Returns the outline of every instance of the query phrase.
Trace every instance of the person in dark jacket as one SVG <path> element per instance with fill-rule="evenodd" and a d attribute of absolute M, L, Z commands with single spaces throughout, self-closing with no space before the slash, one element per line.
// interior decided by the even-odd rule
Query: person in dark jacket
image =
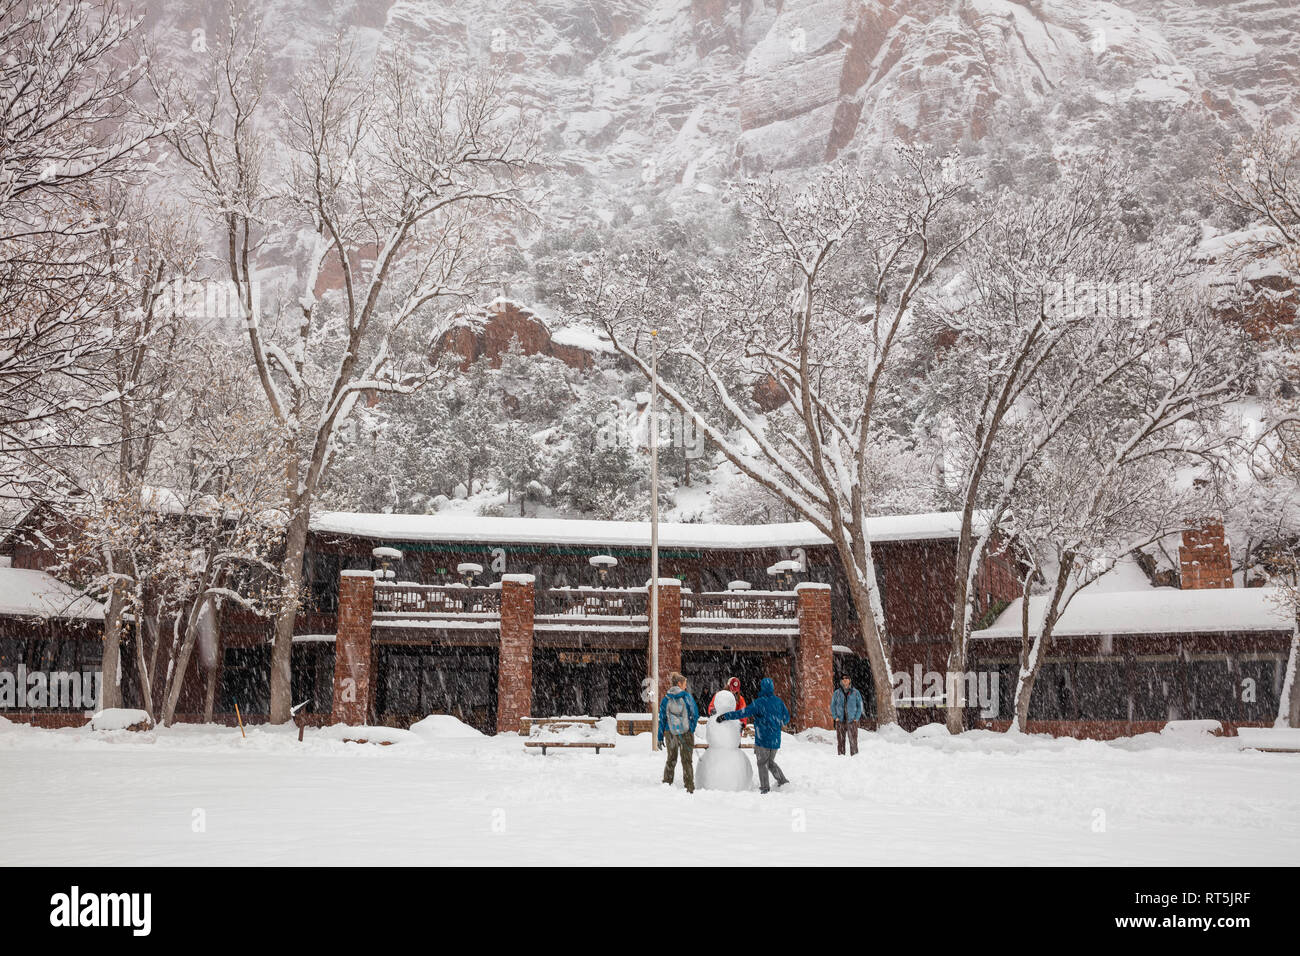
<path fill-rule="evenodd" d="M 856 755 L 858 751 L 858 729 L 865 710 L 861 693 L 852 686 L 851 678 L 846 674 L 841 677 L 840 687 L 834 691 L 831 703 L 831 714 L 836 730 L 838 754 L 845 755 L 846 736 L 849 744 L 850 755 Z"/>
<path fill-rule="evenodd" d="M 791 719 L 787 707 L 776 695 L 773 681 L 769 678 L 762 678 L 758 697 L 746 708 L 719 715 L 718 720 L 753 719 L 756 731 L 755 750 L 761 793 L 769 793 L 769 770 L 775 778 L 777 786 L 782 786 L 789 781 L 774 760 L 777 751 L 780 747 L 782 728 Z"/>
<path fill-rule="evenodd" d="M 698 705 L 686 687 L 686 677 L 675 671 L 669 677 L 670 689 L 661 701 L 659 709 L 658 740 L 661 747 L 667 742 L 667 759 L 664 772 L 663 783 L 671 785 L 674 779 L 677 760 L 681 759 L 684 785 L 688 793 L 694 793 L 693 755 L 695 731 L 699 717 Z"/>

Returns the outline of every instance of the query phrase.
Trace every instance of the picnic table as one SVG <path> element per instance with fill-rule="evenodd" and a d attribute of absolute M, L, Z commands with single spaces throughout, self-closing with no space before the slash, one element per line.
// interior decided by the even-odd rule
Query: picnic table
<path fill-rule="evenodd" d="M 598 718 L 586 716 L 563 716 L 541 717 L 527 716 L 520 718 L 520 734 L 524 736 L 530 736 L 536 728 L 568 729 L 568 727 L 582 725 L 594 727 L 598 724 Z"/>
<path fill-rule="evenodd" d="M 540 748 L 544 757 L 548 748 L 567 748 L 594 749 L 597 755 L 602 748 L 609 749 L 616 745 L 611 741 L 575 741 L 553 740 L 529 740 L 524 743 L 526 748 Z"/>
<path fill-rule="evenodd" d="M 1238 727 L 1237 734 L 1241 749 L 1250 749 L 1272 753 L 1300 753 L 1300 728 L 1262 728 Z"/>
<path fill-rule="evenodd" d="M 568 749 L 592 749 L 598 754 L 600 750 L 615 747 L 615 742 L 598 730 L 598 718 L 584 717 L 560 717 L 540 718 L 530 717 L 521 719 L 521 732 L 526 728 L 525 748 L 539 749 L 544 757 L 550 748 Z"/>

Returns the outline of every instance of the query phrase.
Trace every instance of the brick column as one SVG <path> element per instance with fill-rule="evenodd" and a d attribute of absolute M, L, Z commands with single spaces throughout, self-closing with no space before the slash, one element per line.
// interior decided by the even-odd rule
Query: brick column
<path fill-rule="evenodd" d="M 531 714 L 534 637 L 535 585 L 534 575 L 524 574 L 502 575 L 501 594 L 500 648 L 498 668 L 497 732 L 519 732 L 521 719 Z"/>
<path fill-rule="evenodd" d="M 1233 588 L 1233 579 L 1229 545 L 1225 537 L 1223 524 L 1219 519 L 1210 518 L 1202 521 L 1199 527 L 1183 531 L 1181 546 L 1179 550 L 1181 589 L 1191 589 Z"/>
<path fill-rule="evenodd" d="M 833 690 L 833 662 L 831 614 L 831 592 L 829 584 L 803 583 L 796 586 L 799 624 L 799 634 L 795 665 L 795 682 L 796 730 L 804 730 L 812 727 L 831 728 L 830 703 Z"/>
<path fill-rule="evenodd" d="M 357 726 L 369 723 L 372 698 L 372 622 L 375 579 L 370 571 L 343 571 L 340 578 L 332 722 Z"/>
<path fill-rule="evenodd" d="M 674 671 L 680 671 L 682 666 L 681 645 L 681 582 L 674 578 L 660 578 L 658 592 L 659 652 L 658 694 L 661 700 L 668 688 L 668 675 Z M 659 700 L 651 701 L 648 710 L 657 714 Z M 647 662 L 646 673 L 649 674 L 649 635 L 647 641 Z M 647 610 L 649 609 L 650 595 L 648 581 L 647 588 Z"/>

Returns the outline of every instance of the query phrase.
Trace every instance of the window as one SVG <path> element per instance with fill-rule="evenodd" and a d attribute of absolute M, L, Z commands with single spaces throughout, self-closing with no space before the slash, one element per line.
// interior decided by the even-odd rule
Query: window
<path fill-rule="evenodd" d="M 254 647 L 228 648 L 224 652 L 219 710 L 225 713 L 233 713 L 237 705 L 241 714 L 269 714 L 270 708 L 269 675 L 271 649 L 268 644 Z"/>
<path fill-rule="evenodd" d="M 1074 662 L 1073 677 L 1079 708 L 1078 718 L 1082 720 L 1126 720 L 1128 715 L 1128 693 L 1126 669 L 1121 658 L 1101 660 L 1082 660 Z"/>
<path fill-rule="evenodd" d="M 1132 698 L 1131 719 L 1142 721 L 1180 719 L 1182 710 L 1176 661 L 1171 658 L 1139 658 L 1132 663 Z"/>
<path fill-rule="evenodd" d="M 1282 658 L 1239 659 L 1235 683 L 1235 692 L 1239 700 L 1239 720 L 1251 722 L 1272 721 L 1276 716 L 1279 708 L 1281 687 L 1283 683 L 1286 661 Z"/>
<path fill-rule="evenodd" d="M 335 646 L 331 642 L 312 642 L 297 644 L 293 647 L 291 668 L 292 682 L 291 696 L 293 705 L 305 704 L 303 712 L 317 714 L 328 713 L 332 710 L 335 657 Z"/>
<path fill-rule="evenodd" d="M 30 674 L 37 671 L 47 675 L 38 709 L 71 712 L 85 710 L 88 698 L 85 681 L 96 681 L 102 669 L 102 644 L 99 639 L 67 634 L 51 635 L 47 632 L 36 636 L 0 637 L 0 670 L 12 674 L 16 690 L 19 664 Z M 17 705 L 17 693 L 12 708 L 0 702 L 0 710 L 30 709 L 34 702 L 26 700 L 21 708 Z M 98 684 L 92 683 L 89 693 L 93 694 Z"/>
<path fill-rule="evenodd" d="M 1077 711 L 1069 661 L 1049 661 L 1044 662 L 1035 683 L 1030 702 L 1029 720 L 1075 720 Z"/>
<path fill-rule="evenodd" d="M 1239 687 L 1236 673 L 1229 656 L 1224 655 L 1215 657 L 1189 660 L 1186 664 L 1187 696 L 1187 711 L 1185 719 L 1215 719 L 1233 721 L 1237 719 Z"/>

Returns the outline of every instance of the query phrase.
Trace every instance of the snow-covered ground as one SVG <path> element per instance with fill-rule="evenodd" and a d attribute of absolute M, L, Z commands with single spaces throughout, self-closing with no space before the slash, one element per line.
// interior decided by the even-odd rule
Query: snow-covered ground
<path fill-rule="evenodd" d="M 699 791 L 692 796 L 659 783 L 663 758 L 648 751 L 647 738 L 623 738 L 615 751 L 526 752 L 519 736 L 464 736 L 445 718 L 415 733 L 391 732 L 392 746 L 344 743 L 338 731 L 309 731 L 301 744 L 293 728 L 248 730 L 185 726 L 141 735 L 41 730 L 0 722 L 0 864 L 677 864 L 742 863 L 925 865 L 958 864 L 1295 864 L 1300 861 L 1300 755 L 1240 752 L 1235 739 L 1173 739 L 1152 734 L 1117 743 L 1021 738 L 976 731 L 959 737 L 864 733 L 857 758 L 838 758 L 830 735 L 816 732 L 788 739 L 778 758 L 792 784 L 769 795 Z"/>

